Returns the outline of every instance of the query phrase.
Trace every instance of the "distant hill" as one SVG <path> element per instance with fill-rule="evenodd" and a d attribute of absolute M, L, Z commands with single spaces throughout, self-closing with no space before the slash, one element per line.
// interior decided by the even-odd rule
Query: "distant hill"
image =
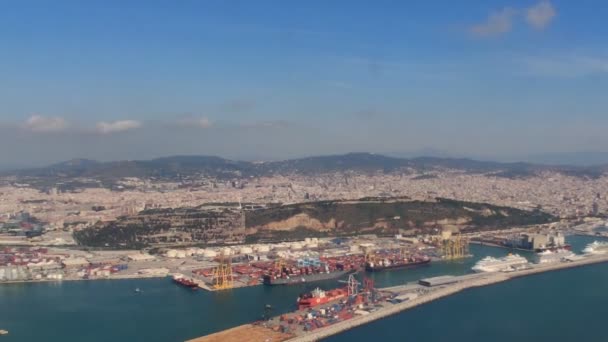
<path fill-rule="evenodd" d="M 16 176 L 20 179 L 40 183 L 63 181 L 72 181 L 77 178 L 95 179 L 102 184 L 110 184 L 121 178 L 132 177 L 172 180 L 181 180 L 202 175 L 222 179 L 231 179 L 254 176 L 268 176 L 278 174 L 293 174 L 312 175 L 336 172 L 384 173 L 403 172 L 420 172 L 450 169 L 471 173 L 490 173 L 502 177 L 528 177 L 542 171 L 554 171 L 574 176 L 596 178 L 608 171 L 608 166 L 556 166 L 525 163 L 505 163 L 458 158 L 421 157 L 415 158 L 400 158 L 368 153 L 351 153 L 340 155 L 318 156 L 281 161 L 261 162 L 235 161 L 213 156 L 176 156 L 147 160 L 100 162 L 84 159 L 76 159 L 46 167 L 7 172 L 2 174 Z"/>
<path fill-rule="evenodd" d="M 526 226 L 554 222 L 558 218 L 537 210 L 529 211 L 489 204 L 459 201 L 439 198 L 433 201 L 413 201 L 402 198 L 369 198 L 360 200 L 342 201 L 327 201 L 291 204 L 243 211 L 235 207 L 226 207 L 222 209 L 202 207 L 192 208 L 170 208 L 146 210 L 134 215 L 121 217 L 111 222 L 101 222 L 91 227 L 74 232 L 74 238 L 83 246 L 131 249 L 135 248 L 181 245 L 269 242 L 300 240 L 309 237 L 348 236 L 364 234 L 375 234 L 385 236 L 400 234 L 415 236 L 419 234 L 435 234 L 443 230 L 473 232 L 517 226 Z"/>

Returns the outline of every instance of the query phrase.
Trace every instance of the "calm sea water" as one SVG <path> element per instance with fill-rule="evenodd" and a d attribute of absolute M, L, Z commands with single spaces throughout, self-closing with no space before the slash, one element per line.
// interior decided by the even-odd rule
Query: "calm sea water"
<path fill-rule="evenodd" d="M 176 286 L 168 279 L 100 281 L 0 285 L 0 329 L 9 329 L 10 335 L 0 337 L 3 341 L 181 341 L 255 320 L 262 316 L 264 304 L 272 304 L 275 314 L 293 310 L 296 297 L 311 286 L 267 287 L 261 286 L 214 293 L 202 291 L 195 292 Z M 468 341 L 501 341 L 516 338 L 520 341 L 569 340 L 571 336 L 588 341 L 608 341 L 600 320 L 608 307 L 608 264 L 543 274 L 483 288 L 473 289 L 333 337 L 330 341 L 363 341 L 369 338 L 380 338 L 387 340 Z M 476 260 L 487 255 L 501 256 L 507 254 L 506 250 L 483 246 L 471 246 L 475 258 L 454 262 L 439 262 L 427 267 L 409 270 L 373 274 L 377 286 L 382 287 L 400 284 L 426 277 L 447 274 L 466 274 Z M 582 249 L 592 238 L 574 237 L 569 239 L 576 251 Z M 329 288 L 337 286 L 335 280 L 314 285 Z M 137 286 L 144 292 L 134 293 Z"/>
<path fill-rule="evenodd" d="M 608 305 L 608 263 L 559 271 L 521 278 L 487 287 L 467 290 L 463 292 L 363 326 L 326 339 L 327 342 L 366 341 L 419 341 L 432 342 L 455 341 L 480 342 L 491 341 L 495 342 L 582 341 L 608 342 L 608 330 L 606 330 L 606 316 Z"/>

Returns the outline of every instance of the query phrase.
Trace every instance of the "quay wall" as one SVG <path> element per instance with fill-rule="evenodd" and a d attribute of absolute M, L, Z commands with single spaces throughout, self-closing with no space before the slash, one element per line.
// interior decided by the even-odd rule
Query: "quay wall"
<path fill-rule="evenodd" d="M 308 342 L 317 341 L 322 339 L 359 326 L 399 313 L 417 306 L 451 295 L 469 288 L 485 286 L 501 282 L 520 277 L 557 270 L 583 266 L 599 263 L 608 262 L 608 255 L 590 256 L 578 261 L 562 263 L 542 265 L 530 269 L 506 273 L 488 273 L 487 275 L 476 278 L 435 290 L 426 295 L 393 306 L 389 308 L 380 310 L 363 316 L 359 316 L 346 321 L 335 324 L 288 340 L 288 342 Z"/>

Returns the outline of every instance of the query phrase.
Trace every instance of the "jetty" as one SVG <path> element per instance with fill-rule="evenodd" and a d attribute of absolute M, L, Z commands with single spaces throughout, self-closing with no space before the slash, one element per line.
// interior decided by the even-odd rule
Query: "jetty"
<path fill-rule="evenodd" d="M 342 332 L 407 310 L 471 288 L 491 285 L 512 279 L 552 271 L 608 262 L 608 254 L 606 255 L 589 255 L 576 260 L 570 261 L 542 264 L 534 264 L 525 269 L 508 272 L 495 272 L 471 274 L 460 276 L 443 276 L 422 280 L 427 286 L 412 284 L 406 284 L 377 290 L 381 292 L 389 292 L 397 294 L 418 290 L 418 294 L 410 299 L 400 303 L 387 305 L 376 311 L 361 315 L 357 315 L 349 319 L 311 331 L 282 334 L 261 324 L 249 324 L 191 340 L 187 342 L 242 341 L 238 338 L 245 336 L 259 338 L 248 341 L 269 341 L 308 342 L 317 341 Z M 423 292 L 419 289 L 428 289 Z"/>

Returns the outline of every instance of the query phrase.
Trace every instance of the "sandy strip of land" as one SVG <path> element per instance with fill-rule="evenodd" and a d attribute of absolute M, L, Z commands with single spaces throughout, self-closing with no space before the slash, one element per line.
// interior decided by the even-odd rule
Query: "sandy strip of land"
<path fill-rule="evenodd" d="M 243 341 L 252 342 L 278 342 L 290 339 L 294 335 L 285 334 L 280 332 L 276 332 L 270 329 L 257 325 L 247 324 L 209 335 L 197 338 L 187 341 L 188 342 L 245 342 Z"/>

